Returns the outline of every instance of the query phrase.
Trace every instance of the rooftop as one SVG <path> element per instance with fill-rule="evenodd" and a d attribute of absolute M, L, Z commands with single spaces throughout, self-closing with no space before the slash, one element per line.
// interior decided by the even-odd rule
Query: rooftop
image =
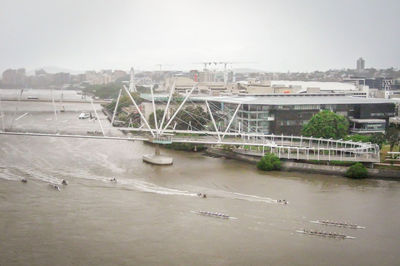
<path fill-rule="evenodd" d="M 341 82 L 332 82 L 310 81 L 297 81 L 277 80 L 272 80 L 271 82 L 271 86 L 278 86 L 291 87 L 289 86 L 296 87 L 301 87 L 304 91 L 308 88 L 320 88 L 321 91 L 348 91 L 355 90 L 357 89 L 354 84 Z"/>
<path fill-rule="evenodd" d="M 254 105 L 302 105 L 325 104 L 378 104 L 393 103 L 396 101 L 380 98 L 367 98 L 344 96 L 310 96 L 305 94 L 301 95 L 297 94 L 298 95 L 276 96 L 231 96 L 209 97 L 195 97 L 196 99 L 201 100 L 205 100 L 217 102 L 249 104 Z"/>

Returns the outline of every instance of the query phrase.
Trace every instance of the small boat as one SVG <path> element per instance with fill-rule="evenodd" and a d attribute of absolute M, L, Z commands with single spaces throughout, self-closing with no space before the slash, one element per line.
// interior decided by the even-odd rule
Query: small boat
<path fill-rule="evenodd" d="M 283 199 L 279 199 L 275 201 L 278 203 L 283 204 L 288 204 L 289 202 L 287 200 Z"/>
<path fill-rule="evenodd" d="M 207 198 L 207 195 L 204 193 L 197 193 L 197 196 L 203 198 Z"/>
<path fill-rule="evenodd" d="M 199 212 L 194 212 L 200 215 L 208 216 L 213 217 L 225 219 L 234 218 L 222 213 L 215 212 L 203 211 L 197 211 Z"/>
<path fill-rule="evenodd" d="M 88 119 L 90 116 L 90 114 L 82 112 L 79 116 L 78 118 L 81 119 Z"/>
<path fill-rule="evenodd" d="M 22 178 L 21 181 L 23 183 L 27 183 L 27 179 L 26 178 Z"/>
<path fill-rule="evenodd" d="M 307 234 L 310 235 L 314 235 L 323 237 L 327 237 L 339 239 L 355 239 L 355 237 L 337 233 L 333 232 L 329 232 L 319 231 L 313 230 L 304 229 L 300 230 L 296 230 L 297 233 Z"/>
<path fill-rule="evenodd" d="M 55 184 L 49 184 L 50 187 L 56 190 L 61 191 L 59 186 Z"/>
<path fill-rule="evenodd" d="M 334 226 L 346 228 L 355 229 L 364 229 L 367 227 L 357 225 L 357 224 L 346 223 L 342 222 L 337 222 L 325 220 L 317 220 L 315 221 L 311 221 L 309 222 L 320 224 Z"/>

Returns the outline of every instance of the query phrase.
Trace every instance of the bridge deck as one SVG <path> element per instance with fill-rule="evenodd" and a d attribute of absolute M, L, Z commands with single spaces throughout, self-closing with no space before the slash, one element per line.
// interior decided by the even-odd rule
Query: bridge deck
<path fill-rule="evenodd" d="M 199 137 L 195 138 L 191 137 L 184 138 L 171 136 L 168 140 L 164 138 L 161 142 L 151 137 L 146 136 L 124 137 L 119 137 L 84 135 L 60 134 L 37 133 L 29 132 L 0 132 L 0 135 L 35 136 L 73 138 L 97 139 L 116 140 L 133 140 L 146 141 L 163 144 L 178 143 L 184 143 L 214 145 L 227 145 L 237 147 L 255 147 L 256 150 L 234 148 L 236 152 L 247 155 L 261 157 L 264 153 L 271 152 L 275 154 L 280 158 L 299 160 L 349 161 L 370 162 L 380 162 L 379 151 L 373 146 L 359 146 L 351 145 L 348 147 L 342 145 L 338 145 L 334 142 L 329 145 L 320 145 L 320 143 L 306 142 L 303 143 L 290 141 L 280 141 L 274 142 L 257 139 L 252 140 L 236 138 L 231 138 L 219 140 L 209 136 Z"/>

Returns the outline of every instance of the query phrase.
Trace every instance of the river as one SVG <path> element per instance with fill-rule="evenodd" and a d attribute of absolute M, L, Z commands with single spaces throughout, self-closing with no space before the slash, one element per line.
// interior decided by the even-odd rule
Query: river
<path fill-rule="evenodd" d="M 400 240 L 400 183 L 396 181 L 378 180 L 351 180 L 344 177 L 287 172 L 260 172 L 252 165 L 232 160 L 206 157 L 202 154 L 163 150 L 161 152 L 174 158 L 173 166 L 153 166 L 142 162 L 142 155 L 154 152 L 152 146 L 137 142 L 0 135 L 0 265 L 398 265 L 400 261 L 398 250 Z M 90 110 L 90 105 L 77 109 L 75 104 L 65 106 L 66 112 L 55 119 L 50 107 L 39 112 L 36 103 L 2 102 L 7 117 L 15 117 L 26 112 L 30 114 L 14 122 L 13 127 L 18 130 L 45 127 L 57 130 L 63 125 L 73 128 L 84 123 L 97 129 L 97 122 L 78 121 L 77 116 L 82 109 Z M 340 240 L 296 233 L 301 228 L 340 232 L 357 238 Z M 309 223 L 316 218 L 351 222 L 367 227 L 359 230 L 331 227 Z M 201 210 L 225 213 L 236 219 L 222 219 L 198 215 L 193 212 Z M 63 178 L 70 183 L 57 191 L 48 186 L 51 182 L 59 184 Z M 287 199 L 289 205 L 277 204 L 276 199 Z M 195 195 L 199 192 L 208 194 L 206 200 Z M 25 184 L 19 181 L 23 176 L 29 181 Z M 117 183 L 109 182 L 112 177 L 117 178 Z M 49 126 L 53 122 L 58 125 L 53 128 Z M 12 122 L 7 118 L 6 126 Z M 101 121 L 106 125 L 104 116 Z"/>

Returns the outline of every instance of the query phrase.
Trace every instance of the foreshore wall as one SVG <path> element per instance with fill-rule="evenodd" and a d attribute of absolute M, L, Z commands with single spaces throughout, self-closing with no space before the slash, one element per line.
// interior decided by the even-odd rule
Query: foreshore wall
<path fill-rule="evenodd" d="M 312 173 L 334 175 L 339 175 L 344 176 L 345 173 L 348 168 L 349 167 L 343 166 L 321 165 L 317 164 L 312 164 L 287 160 L 282 159 L 282 171 L 292 171 Z M 218 156 L 225 157 L 230 159 L 234 159 L 250 163 L 255 164 L 259 161 L 259 157 L 252 156 L 240 154 L 230 151 L 211 147 L 207 149 L 206 153 L 212 156 Z M 368 177 L 371 178 L 383 179 L 394 180 L 400 180 L 400 171 L 384 169 L 368 169 Z"/>

